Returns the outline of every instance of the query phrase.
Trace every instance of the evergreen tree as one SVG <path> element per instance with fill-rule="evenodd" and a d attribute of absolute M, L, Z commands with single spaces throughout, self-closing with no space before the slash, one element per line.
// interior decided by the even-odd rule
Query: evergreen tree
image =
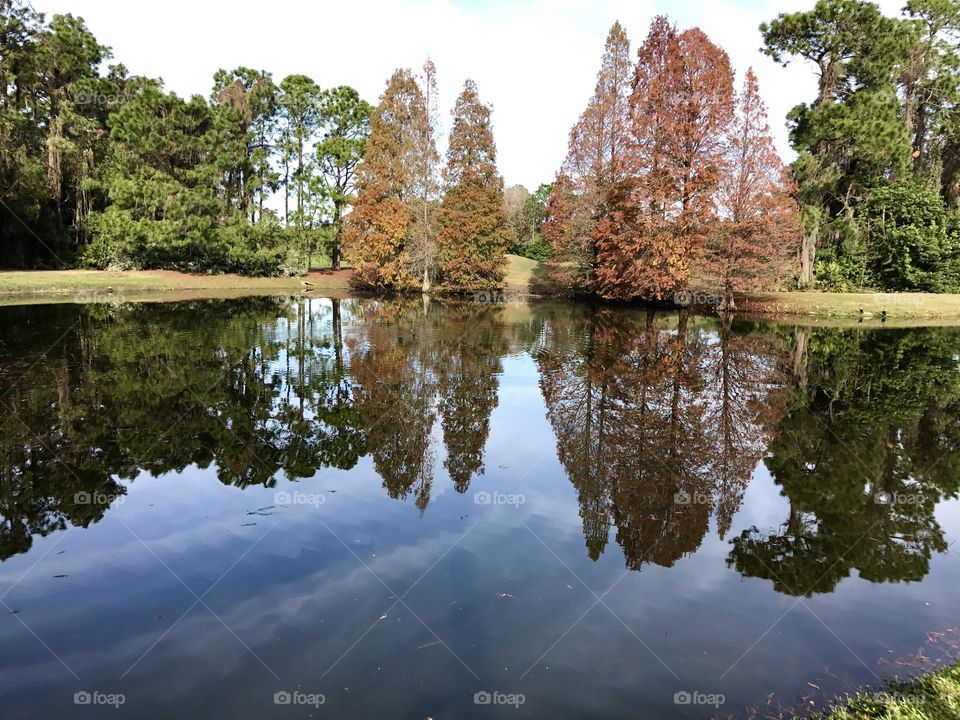
<path fill-rule="evenodd" d="M 281 80 L 279 97 L 280 117 L 280 143 L 284 173 L 283 177 L 284 195 L 284 222 L 290 224 L 290 202 L 291 189 L 295 191 L 297 203 L 294 215 L 294 225 L 302 231 L 306 224 L 306 210 L 308 202 L 305 196 L 305 188 L 308 181 L 307 149 L 318 126 L 319 120 L 319 102 L 320 89 L 313 80 L 304 75 L 291 75 Z"/>
<path fill-rule="evenodd" d="M 219 70 L 214 77 L 214 86 L 211 101 L 224 110 L 224 122 L 232 125 L 236 141 L 243 143 L 242 157 L 237 165 L 225 169 L 224 190 L 226 200 L 254 222 L 263 216 L 265 201 L 271 191 L 277 188 L 278 177 L 270 166 L 271 144 L 270 140 L 277 118 L 277 88 L 268 73 L 242 67 L 231 71 Z"/>
<path fill-rule="evenodd" d="M 371 108 L 369 104 L 361 99 L 357 91 L 350 87 L 342 86 L 322 92 L 319 105 L 320 125 L 323 133 L 315 152 L 316 165 L 319 171 L 319 191 L 332 205 L 333 234 L 330 249 L 331 267 L 336 270 L 340 267 L 342 236 L 345 212 L 353 197 L 358 166 L 363 157 L 369 131 Z"/>
<path fill-rule="evenodd" d="M 818 95 L 814 103 L 797 105 L 790 113 L 791 141 L 799 156 L 793 166 L 806 231 L 801 252 L 799 281 L 802 286 L 811 283 L 817 250 L 822 247 L 851 258 L 850 281 L 863 282 L 865 249 L 861 246 L 856 212 L 878 180 L 907 171 L 911 153 L 909 134 L 902 115 L 897 94 L 897 78 L 907 56 L 910 34 L 902 21 L 885 17 L 874 3 L 861 0 L 819 0 L 812 11 L 779 15 L 774 21 L 761 25 L 767 55 L 786 65 L 797 57 L 815 64 L 818 75 Z"/>

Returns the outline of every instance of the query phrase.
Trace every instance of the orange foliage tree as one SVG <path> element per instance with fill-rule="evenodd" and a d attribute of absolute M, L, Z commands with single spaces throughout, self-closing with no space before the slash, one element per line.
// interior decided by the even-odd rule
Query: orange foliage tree
<path fill-rule="evenodd" d="M 454 108 L 445 173 L 447 188 L 440 207 L 438 244 L 440 264 L 440 289 L 445 290 L 474 290 L 498 287 L 503 284 L 506 250 L 513 238 L 504 212 L 503 181 L 496 168 L 496 149 L 492 131 L 490 107 L 480 101 L 474 81 L 467 80 Z"/>
<path fill-rule="evenodd" d="M 594 96 L 571 131 L 568 152 L 549 199 L 542 233 L 556 253 L 550 270 L 553 281 L 569 291 L 622 300 L 665 300 L 691 288 L 722 291 L 731 309 L 733 293 L 773 284 L 785 270 L 785 261 L 799 238 L 796 208 L 783 165 L 774 149 L 755 75 L 750 70 L 742 93 L 735 95 L 730 58 L 697 27 L 680 32 L 665 16 L 655 18 L 630 73 L 629 42 L 618 23 L 610 30 Z"/>
<path fill-rule="evenodd" d="M 662 299 L 687 286 L 691 266 L 703 255 L 709 226 L 714 218 L 713 196 L 722 175 L 725 131 L 733 115 L 733 74 L 727 54 L 696 28 L 680 32 L 663 16 L 654 19 L 649 35 L 639 50 L 632 97 L 633 169 L 631 176 L 610 190 L 611 210 L 595 232 L 600 252 L 599 291 L 602 296 L 617 299 Z"/>
<path fill-rule="evenodd" d="M 798 205 L 792 196 L 793 184 L 774 146 L 767 119 L 767 110 L 760 96 L 757 79 L 751 67 L 747 72 L 742 90 L 737 99 L 735 116 L 727 132 L 728 156 L 717 194 L 717 208 L 721 221 L 711 234 L 703 273 L 705 281 L 723 295 L 725 308 L 733 310 L 735 293 L 772 285 L 785 273 L 801 236 Z"/>
<path fill-rule="evenodd" d="M 597 261 L 597 248 L 594 232 L 601 217 L 605 214 L 607 194 L 612 186 L 625 178 L 630 150 L 630 97 L 633 72 L 628 37 L 619 22 L 615 22 L 608 35 L 593 97 L 570 133 L 567 156 L 547 204 L 547 218 L 543 231 L 545 239 L 554 249 L 555 257 L 550 270 L 552 279 L 576 293 L 594 292 Z"/>
<path fill-rule="evenodd" d="M 355 283 L 379 289 L 408 289 L 416 286 L 407 247 L 412 219 L 410 203 L 417 199 L 420 179 L 418 171 L 423 153 L 423 135 L 429 124 L 427 104 L 421 89 L 410 71 L 404 69 L 395 71 L 371 117 L 371 129 L 363 161 L 358 169 L 358 198 L 347 220 L 343 236 L 344 254 L 354 271 Z"/>

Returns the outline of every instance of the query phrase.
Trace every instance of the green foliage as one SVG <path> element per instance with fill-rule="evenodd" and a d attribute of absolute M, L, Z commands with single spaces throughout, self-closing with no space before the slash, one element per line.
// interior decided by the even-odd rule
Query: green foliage
<path fill-rule="evenodd" d="M 827 712 L 811 716 L 811 720 L 861 720 L 865 718 L 886 718 L 900 720 L 946 720 L 960 717 L 960 665 L 956 664 L 935 672 L 925 674 L 911 682 L 891 682 L 888 688 L 878 693 L 862 693 Z"/>
<path fill-rule="evenodd" d="M 187 101 L 148 87 L 110 117 L 111 163 L 103 169 L 101 184 L 110 202 L 104 210 L 92 213 L 86 223 L 94 238 L 80 258 L 85 266 L 130 269 L 162 268 L 198 272 L 236 272 L 254 275 L 276 274 L 286 253 L 280 242 L 280 227 L 268 221 L 252 225 L 244 221 L 241 209 L 223 199 L 217 183 L 225 167 L 244 154 L 243 135 L 232 135 L 220 121 L 233 109 L 210 108 L 199 96 Z"/>
<path fill-rule="evenodd" d="M 960 236 L 948 230 L 947 214 L 943 201 L 938 192 L 920 181 L 908 178 L 873 190 L 867 210 L 871 243 L 873 272 L 879 286 L 884 289 L 897 291 L 956 292 L 960 289 Z"/>
<path fill-rule="evenodd" d="M 313 187 L 317 193 L 332 205 L 332 231 L 325 234 L 323 244 L 331 260 L 332 267 L 336 269 L 340 263 L 343 218 L 346 208 L 353 200 L 356 178 L 356 171 L 365 151 L 367 138 L 370 132 L 370 116 L 373 108 L 351 87 L 342 86 L 324 91 L 319 97 L 319 123 L 324 132 L 315 149 L 315 162 L 318 173 L 313 178 Z"/>
<path fill-rule="evenodd" d="M 816 279 L 816 285 L 819 289 L 832 292 L 849 292 L 869 285 L 867 269 L 863 258 L 837 251 L 833 248 L 828 248 L 821 252 L 814 267 L 814 272 Z"/>
<path fill-rule="evenodd" d="M 541 227 L 546 217 L 546 205 L 553 188 L 553 183 L 545 183 L 540 185 L 536 191 L 524 200 L 520 213 L 520 217 L 515 220 L 515 240 L 508 249 L 508 253 L 535 260 L 539 262 L 546 262 L 554 257 L 554 251 L 550 244 L 543 239 Z"/>
<path fill-rule="evenodd" d="M 528 239 L 524 242 L 519 240 L 511 245 L 507 252 L 541 262 L 546 262 L 550 260 L 554 257 L 554 251 L 550 244 L 544 241 L 541 235 L 538 232 L 533 239 Z"/>
<path fill-rule="evenodd" d="M 873 280 L 883 289 L 945 291 L 956 286 L 952 239 L 944 234 L 946 202 L 951 202 L 949 116 L 960 94 L 960 66 L 952 39 L 960 26 L 960 9 L 950 0 L 911 0 L 904 9 L 907 19 L 885 17 L 876 4 L 859 0 L 819 0 L 811 11 L 781 15 L 762 26 L 766 54 L 784 65 L 798 58 L 813 65 L 818 76 L 818 93 L 814 102 L 799 105 L 790 112 L 791 141 L 798 154 L 792 170 L 813 244 L 805 249 L 811 259 L 819 252 L 814 268 L 818 287 L 845 291 Z M 939 185 L 940 192 L 922 189 L 914 179 L 922 179 L 930 187 Z M 906 205 L 891 216 L 891 203 Z"/>

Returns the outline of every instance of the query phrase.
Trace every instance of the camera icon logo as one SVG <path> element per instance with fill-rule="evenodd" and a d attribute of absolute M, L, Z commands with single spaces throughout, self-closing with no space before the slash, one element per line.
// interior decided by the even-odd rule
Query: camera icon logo
<path fill-rule="evenodd" d="M 92 497 L 90 493 L 86 491 L 81 491 L 74 494 L 74 501 L 76 504 L 80 504 L 87 505 L 92 503 Z"/>
<path fill-rule="evenodd" d="M 281 491 L 274 494 L 274 500 L 275 504 L 280 505 L 290 505 L 292 501 L 292 497 L 290 493 L 285 491 Z"/>
<path fill-rule="evenodd" d="M 289 705 L 292 701 L 292 697 L 290 693 L 286 691 L 279 691 L 274 694 L 274 704 L 281 705 Z"/>
<path fill-rule="evenodd" d="M 92 700 L 92 694 L 86 691 L 79 691 L 74 694 L 73 698 L 74 704 L 81 705 L 87 705 L 91 704 Z"/>
<path fill-rule="evenodd" d="M 492 503 L 493 496 L 490 492 L 482 491 L 476 493 L 474 498 L 475 504 L 482 505 L 488 505 Z"/>
<path fill-rule="evenodd" d="M 492 700 L 492 696 L 489 692 L 485 691 L 481 691 L 474 694 L 474 704 L 481 705 L 487 705 L 491 704 Z"/>
<path fill-rule="evenodd" d="M 692 700 L 691 692 L 686 691 L 680 691 L 674 694 L 674 703 L 678 705 L 687 705 L 691 704 Z"/>
<path fill-rule="evenodd" d="M 690 505 L 692 501 L 690 493 L 685 490 L 681 490 L 674 495 L 674 502 L 679 505 Z"/>

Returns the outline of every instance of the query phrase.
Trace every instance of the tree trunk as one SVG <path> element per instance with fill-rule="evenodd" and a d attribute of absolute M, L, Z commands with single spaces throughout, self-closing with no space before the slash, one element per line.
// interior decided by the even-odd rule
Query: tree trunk
<path fill-rule="evenodd" d="M 793 375 L 799 389 L 805 392 L 807 387 L 808 347 L 809 339 L 807 330 L 799 327 L 795 327 L 794 332 L 794 341 L 792 351 L 792 355 Z"/>
<path fill-rule="evenodd" d="M 342 336 L 342 330 L 340 300 L 336 299 L 332 299 L 332 326 L 333 342 L 335 354 L 335 366 L 338 373 L 342 373 L 343 367 Z"/>
<path fill-rule="evenodd" d="M 331 250 L 331 270 L 340 270 L 340 257 L 341 253 L 340 248 L 343 223 L 342 213 L 343 209 L 339 202 L 335 207 L 335 232 Z"/>
<path fill-rule="evenodd" d="M 815 258 L 816 246 L 816 235 L 815 231 L 804 232 L 802 239 L 800 251 L 800 269 L 798 285 L 802 288 L 809 286 L 812 282 L 812 269 Z"/>

